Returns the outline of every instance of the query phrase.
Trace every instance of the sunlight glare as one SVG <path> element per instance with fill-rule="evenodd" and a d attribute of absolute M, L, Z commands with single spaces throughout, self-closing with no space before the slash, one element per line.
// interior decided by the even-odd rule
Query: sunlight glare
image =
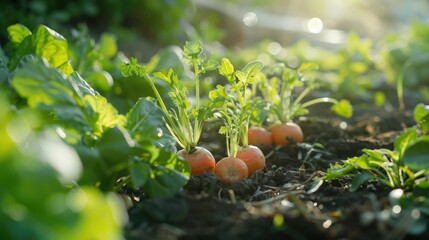
<path fill-rule="evenodd" d="M 282 50 L 282 46 L 277 42 L 271 42 L 268 46 L 268 52 L 273 55 L 278 55 L 280 54 Z"/>
<path fill-rule="evenodd" d="M 252 27 L 256 25 L 258 21 L 258 17 L 257 17 L 256 13 L 252 12 L 248 12 L 244 14 L 243 19 L 243 23 L 248 27 Z"/>
<path fill-rule="evenodd" d="M 319 18 L 312 18 L 308 21 L 307 25 L 308 31 L 312 33 L 317 34 L 321 32 L 322 32 L 324 26 L 322 20 Z"/>

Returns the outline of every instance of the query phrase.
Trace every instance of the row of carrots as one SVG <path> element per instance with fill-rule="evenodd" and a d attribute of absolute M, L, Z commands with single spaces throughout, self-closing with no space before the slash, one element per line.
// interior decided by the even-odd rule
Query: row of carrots
<path fill-rule="evenodd" d="M 212 154 L 206 149 L 202 147 L 196 147 L 193 152 L 187 153 L 183 150 L 178 151 L 178 156 L 187 161 L 191 168 L 191 174 L 196 175 L 208 172 L 214 173 L 222 183 L 227 184 L 250 177 L 256 171 L 264 169 L 266 165 L 265 156 L 258 146 L 261 145 L 274 145 L 283 146 L 289 144 L 289 141 L 299 142 L 303 142 L 303 133 L 299 125 L 292 123 L 286 123 L 282 124 L 278 123 L 272 125 L 267 129 L 260 127 L 250 127 L 248 133 L 248 140 L 250 145 L 241 147 L 234 158 L 233 156 L 226 157 L 217 162 L 215 160 Z"/>
<path fill-rule="evenodd" d="M 183 49 L 183 59 L 194 73 L 195 91 L 195 103 L 191 104 L 187 97 L 188 90 L 171 68 L 168 72 L 158 72 L 149 74 L 146 67 L 139 65 L 136 58 L 131 58 L 130 63 L 124 63 L 121 70 L 124 76 L 136 75 L 148 81 L 164 114 L 164 122 L 166 127 L 182 149 L 176 153 L 181 158 L 188 162 L 193 175 L 200 174 L 207 171 L 214 172 L 222 183 L 226 184 L 247 178 L 255 172 L 264 168 L 266 164 L 264 153 L 256 146 L 261 145 L 288 145 L 290 140 L 297 143 L 303 142 L 303 133 L 300 127 L 292 121 L 294 117 L 307 114 L 309 106 L 318 103 L 329 103 L 333 104 L 332 110 L 342 117 L 350 117 L 352 112 L 350 103 L 344 99 L 340 101 L 327 97 L 312 99 L 302 103 L 308 93 L 318 85 L 313 82 L 312 72 L 318 68 L 313 64 L 302 64 L 298 69 L 292 69 L 280 64 L 275 65 L 263 72 L 264 64 L 260 61 L 249 62 L 243 69 L 236 70 L 227 58 L 223 58 L 220 63 L 205 57 L 201 43 L 195 42 L 187 42 Z M 198 146 L 204 123 L 208 118 L 218 118 L 224 122 L 218 133 L 226 135 L 227 157 L 216 162 L 212 154 L 205 148 Z M 209 94 L 210 101 L 201 105 L 199 85 L 201 74 L 215 70 L 228 81 L 226 85 L 218 85 Z M 175 105 L 167 107 L 157 89 L 154 82 L 156 78 L 165 81 L 170 87 L 169 96 Z M 255 115 L 259 116 L 259 124 L 269 122 L 273 123 L 266 129 L 256 125 L 250 128 L 251 120 Z M 295 98 L 292 92 L 297 86 L 301 89 Z"/>

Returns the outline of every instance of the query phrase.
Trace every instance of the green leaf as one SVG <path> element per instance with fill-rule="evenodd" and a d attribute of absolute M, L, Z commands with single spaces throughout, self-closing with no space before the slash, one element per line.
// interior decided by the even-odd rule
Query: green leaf
<path fill-rule="evenodd" d="M 125 77 L 135 76 L 142 77 L 147 73 L 147 68 L 144 66 L 139 65 L 138 60 L 135 58 L 131 58 L 129 63 L 122 63 L 120 66 L 120 70 L 122 75 Z"/>
<path fill-rule="evenodd" d="M 98 45 L 98 50 L 99 54 L 103 55 L 103 57 L 108 58 L 110 58 L 116 55 L 118 48 L 116 42 L 116 38 L 114 35 L 105 33 L 103 34 L 102 34 Z"/>
<path fill-rule="evenodd" d="M 26 98 L 30 107 L 48 112 L 54 112 L 60 123 L 78 129 L 82 131 L 86 131 L 90 130 L 89 124 L 83 111 L 82 110 L 82 98 L 79 86 L 78 86 L 64 77 L 59 71 L 44 64 L 44 61 L 36 61 L 39 59 L 34 59 L 35 61 L 29 62 L 18 71 L 12 78 L 12 85 L 21 97 Z"/>
<path fill-rule="evenodd" d="M 150 165 L 142 161 L 129 161 L 129 169 L 131 180 L 133 184 L 133 187 L 136 189 L 140 188 L 146 184 L 150 177 L 151 169 Z"/>
<path fill-rule="evenodd" d="M 140 98 L 137 102 L 132 108 L 126 115 L 125 127 L 128 131 L 133 139 L 137 142 L 142 143 L 142 141 L 151 141 L 159 147 L 162 147 L 171 151 L 175 151 L 175 142 L 174 138 L 170 135 L 164 124 L 163 119 L 164 114 L 158 105 L 144 98 Z"/>
<path fill-rule="evenodd" d="M 106 130 L 103 134 L 101 138 L 97 147 L 101 155 L 107 164 L 108 169 L 111 169 L 119 165 L 126 165 L 129 159 L 130 151 L 130 147 L 133 146 L 133 143 L 127 132 L 124 131 L 117 127 L 111 128 Z"/>
<path fill-rule="evenodd" d="M 400 157 L 400 159 L 403 155 L 408 146 L 417 139 L 417 133 L 415 128 L 410 128 L 396 138 L 394 142 L 394 148 L 398 153 Z"/>
<path fill-rule="evenodd" d="M 215 100 L 224 99 L 222 100 L 229 99 L 231 97 L 226 91 L 224 87 L 221 85 L 217 85 L 216 87 L 217 89 L 209 92 L 209 97 L 211 100 Z"/>
<path fill-rule="evenodd" d="M 219 130 L 219 134 L 226 134 L 228 130 L 227 129 L 225 126 L 221 126 Z"/>
<path fill-rule="evenodd" d="M 367 155 L 363 155 L 359 157 L 357 157 L 356 162 L 357 166 L 358 166 L 362 169 L 369 170 L 373 167 L 374 167 L 370 162 L 370 158 L 372 158 Z"/>
<path fill-rule="evenodd" d="M 296 72 L 292 69 L 288 68 L 284 68 L 283 72 L 282 73 L 282 79 L 285 83 L 287 87 L 288 88 L 293 89 L 298 82 L 298 78 Z M 274 85 L 280 85 L 280 81 L 273 83 L 273 85 L 274 89 L 278 89 L 278 87 Z"/>
<path fill-rule="evenodd" d="M 384 163 L 388 162 L 387 157 L 391 157 L 395 156 L 394 152 L 390 150 L 386 149 L 364 149 L 362 150 L 367 156 L 364 155 L 359 158 L 364 158 L 369 167 L 375 167 L 379 166 Z"/>
<path fill-rule="evenodd" d="M 336 104 L 334 104 L 331 108 L 336 114 L 342 117 L 349 118 L 352 116 L 353 112 L 353 108 L 349 101 L 347 100 L 341 100 Z"/>
<path fill-rule="evenodd" d="M 352 179 L 350 191 L 354 192 L 355 191 L 364 183 L 367 182 L 367 181 L 375 178 L 373 175 L 367 172 L 364 172 L 357 175 Z"/>
<path fill-rule="evenodd" d="M 200 42 L 192 41 L 188 42 L 188 40 L 184 46 L 184 53 L 187 58 L 192 59 L 196 59 L 199 57 L 203 50 L 202 48 L 202 44 Z"/>
<path fill-rule="evenodd" d="M 239 70 L 238 70 L 235 72 L 235 76 L 241 81 L 237 83 L 237 85 L 240 84 L 242 85 L 246 83 L 247 80 L 246 75 L 245 73 Z M 238 88 L 240 88 L 239 86 Z"/>
<path fill-rule="evenodd" d="M 343 161 L 343 164 L 336 164 L 327 169 L 327 172 L 323 179 L 327 181 L 338 178 L 344 176 L 348 175 L 351 172 L 356 169 L 354 165 L 357 160 L 357 157 L 356 157 Z"/>
<path fill-rule="evenodd" d="M 237 74 L 237 76 L 243 84 L 247 84 L 253 82 L 253 78 L 258 74 L 260 73 L 264 66 L 262 62 L 260 61 L 251 61 L 253 62 L 249 62 L 242 70 L 242 72 L 245 74 Z"/>
<path fill-rule="evenodd" d="M 302 63 L 298 69 L 298 72 L 309 71 L 311 71 L 318 70 L 319 66 L 315 63 L 303 63 L 303 65 Z"/>
<path fill-rule="evenodd" d="M 74 71 L 69 63 L 68 50 L 67 40 L 62 36 L 48 27 L 41 25 L 36 30 L 33 36 L 33 46 L 35 47 L 34 51 L 37 55 L 47 59 L 50 65 L 61 70 L 64 74 L 68 75 Z"/>
<path fill-rule="evenodd" d="M 158 78 L 168 83 L 170 86 L 174 84 L 174 78 L 171 77 L 174 75 L 173 69 L 170 68 L 166 76 L 163 72 L 157 72 L 153 73 L 153 76 L 156 78 Z"/>
<path fill-rule="evenodd" d="M 414 112 L 414 118 L 416 122 L 420 125 L 425 135 L 429 134 L 429 105 L 419 104 L 415 107 Z"/>
<path fill-rule="evenodd" d="M 233 79 L 234 73 L 234 67 L 229 60 L 230 59 L 224 58 L 223 58 L 219 67 L 219 74 L 223 75 L 224 76 L 230 81 L 235 80 Z"/>
<path fill-rule="evenodd" d="M 73 72 L 73 69 L 69 63 L 68 48 L 67 40 L 61 35 L 49 28 L 43 25 L 40 25 L 31 36 L 22 26 L 17 25 L 13 25 L 11 31 L 15 33 L 12 37 L 16 41 L 21 41 L 16 43 L 16 50 L 10 61 L 11 69 L 15 69 L 21 58 L 28 54 L 34 54 L 47 60 L 51 66 L 58 69 L 67 75 Z M 16 31 L 21 32 L 16 35 Z M 26 37 L 22 39 L 25 35 Z"/>
<path fill-rule="evenodd" d="M 93 127 L 93 131 L 97 133 L 102 133 L 106 128 L 121 127 L 125 124 L 125 116 L 119 114 L 115 107 L 108 102 L 107 103 L 107 99 L 100 95 L 95 96 L 91 95 L 85 95 L 84 100 L 84 106 L 91 108 L 87 111 L 87 115 L 91 121 L 90 122 L 91 126 Z"/>
<path fill-rule="evenodd" d="M 74 72 L 70 74 L 67 79 L 71 82 L 73 87 L 75 91 L 79 96 L 81 98 L 83 98 L 83 96 L 88 95 L 94 96 L 98 95 L 98 93 L 76 72 Z"/>
<path fill-rule="evenodd" d="M 73 96 L 73 87 L 70 82 L 66 79 L 56 70 L 47 66 L 41 61 L 34 61 L 27 64 L 12 77 L 12 84 L 20 95 L 27 98 L 30 107 L 35 107 L 39 105 L 51 105 L 56 102 L 67 103 L 72 105 L 76 105 L 76 101 Z"/>
<path fill-rule="evenodd" d="M 204 63 L 202 67 L 203 71 L 208 71 L 213 70 L 219 67 L 219 63 L 212 59 L 209 59 L 208 61 Z"/>
<path fill-rule="evenodd" d="M 112 76 L 107 71 L 101 70 L 97 70 L 99 71 L 90 71 L 86 74 L 85 78 L 88 83 L 94 88 L 103 92 L 109 92 L 111 91 L 114 84 L 114 82 Z"/>
<path fill-rule="evenodd" d="M 187 162 L 177 157 L 176 153 L 169 152 L 155 147 L 150 141 L 144 142 L 134 150 L 134 154 L 139 157 L 141 161 L 149 164 L 150 170 L 149 178 L 145 183 L 143 187 L 148 194 L 152 197 L 171 196 L 183 187 L 189 179 L 190 173 L 190 168 Z M 144 170 L 135 170 L 139 172 Z"/>
<path fill-rule="evenodd" d="M 26 27 L 23 25 L 19 24 L 16 24 L 9 26 L 7 29 L 9 39 L 13 44 L 17 44 L 21 43 L 24 39 L 32 34 L 30 30 Z"/>
<path fill-rule="evenodd" d="M 429 168 L 429 158 L 428 160 L 429 152 L 429 136 L 424 136 L 426 137 L 422 137 L 417 140 L 406 149 L 405 150 L 402 159 L 404 163 L 404 165 L 408 166 L 409 168 L 415 171 L 423 170 L 428 170 Z"/>
<path fill-rule="evenodd" d="M 162 167 L 164 166 L 154 166 L 153 170 L 152 168 L 153 173 L 151 176 L 151 178 L 144 187 L 145 189 L 151 197 L 164 197 L 171 196 L 177 192 L 185 185 L 189 178 L 181 173 L 173 169 Z"/>

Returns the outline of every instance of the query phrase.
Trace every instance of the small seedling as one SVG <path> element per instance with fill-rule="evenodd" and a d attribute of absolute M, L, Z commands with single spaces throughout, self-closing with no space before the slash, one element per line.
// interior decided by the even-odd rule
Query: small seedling
<path fill-rule="evenodd" d="M 314 89 L 318 87 L 319 84 L 311 74 L 318 68 L 316 64 L 303 64 L 297 69 L 288 68 L 281 64 L 273 66 L 267 74 L 260 74 L 257 81 L 259 90 L 264 98 L 269 103 L 269 121 L 273 123 L 267 128 L 272 132 L 273 143 L 281 146 L 289 144 L 291 140 L 297 143 L 303 142 L 304 135 L 299 125 L 293 122 L 296 117 L 308 114 L 310 106 L 321 103 L 330 103 L 334 105 L 330 108 L 338 115 L 344 117 L 351 117 L 352 113 L 352 107 L 348 100 L 339 100 L 329 97 L 322 97 L 313 99 L 303 102 L 305 97 Z M 298 89 L 301 89 L 298 95 L 294 96 Z"/>
<path fill-rule="evenodd" d="M 199 83 L 199 76 L 206 71 L 212 70 L 217 67 L 217 63 L 212 60 L 206 60 L 202 52 L 202 47 L 200 43 L 192 42 L 187 42 L 184 48 L 184 58 L 193 69 L 195 76 L 195 105 L 192 105 L 187 96 L 188 90 L 171 69 L 166 74 L 162 72 L 155 72 L 151 78 L 145 67 L 138 64 L 137 59 L 131 59 L 130 63 L 122 65 L 122 72 L 124 76 L 136 75 L 144 78 L 148 81 L 165 116 L 164 121 L 167 128 L 178 144 L 183 149 L 177 152 L 178 156 L 186 160 L 190 165 L 192 174 L 200 174 L 207 171 L 213 172 L 215 167 L 215 160 L 213 156 L 207 149 L 197 146 L 202 133 L 204 121 L 212 115 L 215 105 L 213 101 L 203 107 L 200 102 Z M 175 106 L 168 108 L 165 103 L 155 85 L 154 78 L 160 79 L 168 83 L 171 89 L 169 95 Z"/>

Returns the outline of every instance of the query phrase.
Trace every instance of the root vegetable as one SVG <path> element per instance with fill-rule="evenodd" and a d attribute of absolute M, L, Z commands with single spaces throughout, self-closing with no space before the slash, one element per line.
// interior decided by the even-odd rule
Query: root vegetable
<path fill-rule="evenodd" d="M 229 184 L 233 182 L 245 179 L 248 177 L 248 168 L 244 161 L 238 158 L 234 157 L 226 157 L 222 159 L 216 164 L 215 171 L 215 173 L 219 179 L 221 183 L 225 184 Z"/>
<path fill-rule="evenodd" d="M 271 125 L 269 128 L 272 134 L 274 144 L 277 145 L 284 146 L 289 144 L 291 139 L 292 140 L 297 143 L 299 143 L 303 142 L 304 136 L 300 126 L 294 123 L 288 122 L 289 123 L 275 124 Z"/>
<path fill-rule="evenodd" d="M 248 130 L 248 144 L 251 145 L 272 145 L 273 143 L 272 134 L 271 132 L 266 130 L 265 128 L 252 126 Z"/>
<path fill-rule="evenodd" d="M 237 153 L 236 157 L 244 161 L 248 168 L 248 175 L 251 176 L 255 171 L 263 169 L 266 165 L 266 162 L 265 157 L 263 153 L 259 148 L 255 146 L 249 145 L 250 146 L 243 147 L 237 151 Z"/>
<path fill-rule="evenodd" d="M 202 147 L 195 147 L 194 150 L 190 151 L 190 153 L 185 153 L 187 152 L 183 149 L 177 152 L 177 155 L 188 162 L 190 166 L 192 175 L 196 175 L 201 174 L 205 172 L 212 172 L 213 174 L 215 167 L 216 163 L 214 158 L 212 154 L 206 149 Z"/>

